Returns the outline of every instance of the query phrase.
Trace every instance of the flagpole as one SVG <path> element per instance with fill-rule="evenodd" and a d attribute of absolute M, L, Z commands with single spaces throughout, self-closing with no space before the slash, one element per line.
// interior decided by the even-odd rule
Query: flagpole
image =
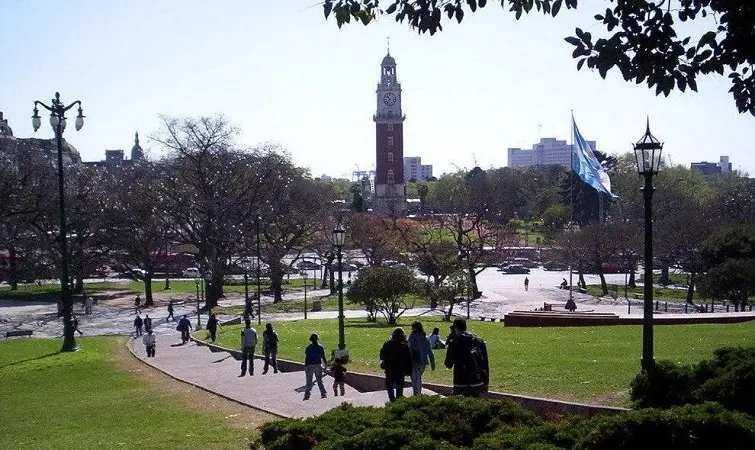
<path fill-rule="evenodd" d="M 573 262 L 574 258 L 573 253 L 573 226 L 574 204 L 573 189 L 574 191 L 574 172 L 573 168 L 574 156 L 574 125 L 573 110 L 571 110 L 571 119 L 570 156 L 570 210 L 569 233 L 570 233 L 569 242 L 570 251 L 569 258 L 569 298 L 570 302 L 573 301 Z"/>

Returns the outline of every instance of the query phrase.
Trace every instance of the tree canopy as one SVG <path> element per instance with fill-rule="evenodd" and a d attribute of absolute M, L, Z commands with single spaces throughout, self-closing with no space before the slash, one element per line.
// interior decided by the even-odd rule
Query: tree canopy
<path fill-rule="evenodd" d="M 740 112 L 748 112 L 755 116 L 755 74 L 752 67 L 755 62 L 755 3 L 750 0 L 664 0 L 650 1 L 602 0 L 608 7 L 593 19 L 604 29 L 599 38 L 584 30 L 597 28 L 595 23 L 584 24 L 565 40 L 574 47 L 572 55 L 579 70 L 586 66 L 597 71 L 603 79 L 611 69 L 617 69 L 625 80 L 639 84 L 644 82 L 658 94 L 668 95 L 674 88 L 684 92 L 687 88 L 696 91 L 698 76 L 715 73 L 722 75 L 726 72 L 731 81 L 730 91 Z M 380 15 L 393 16 L 397 22 L 404 23 L 421 33 L 442 31 L 444 22 L 455 20 L 460 23 L 467 13 L 473 13 L 487 5 L 487 0 L 384 0 L 381 5 L 380 0 L 324 0 L 323 5 L 325 18 L 334 17 L 339 27 L 353 19 L 367 25 Z M 514 14 L 517 20 L 525 14 L 536 12 L 556 17 L 563 8 L 574 9 L 578 8 L 578 0 L 499 0 L 500 6 Z M 684 35 L 692 21 L 698 34 Z"/>

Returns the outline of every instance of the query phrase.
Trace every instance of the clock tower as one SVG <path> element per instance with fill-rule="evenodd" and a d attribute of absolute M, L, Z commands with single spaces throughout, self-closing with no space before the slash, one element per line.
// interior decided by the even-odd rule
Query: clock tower
<path fill-rule="evenodd" d="M 377 102 L 376 113 L 373 117 L 376 124 L 376 156 L 375 193 L 373 205 L 374 211 L 391 214 L 402 214 L 406 211 L 405 189 L 403 167 L 403 122 L 405 118 L 402 112 L 401 93 L 401 87 L 397 80 L 395 60 L 389 53 L 382 59 L 380 81 L 377 86 L 376 95 Z"/>

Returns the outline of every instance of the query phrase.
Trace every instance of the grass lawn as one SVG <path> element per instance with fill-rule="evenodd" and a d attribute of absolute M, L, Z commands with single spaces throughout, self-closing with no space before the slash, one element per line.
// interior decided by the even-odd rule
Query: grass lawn
<path fill-rule="evenodd" d="M 641 354 L 641 326 L 520 328 L 503 326 L 499 323 L 471 321 L 469 330 L 486 339 L 491 367 L 491 390 L 569 400 L 617 405 L 629 405 L 628 385 L 639 370 Z M 755 321 L 738 324 L 655 326 L 655 359 L 665 359 L 682 363 L 693 363 L 712 356 L 713 350 L 723 346 L 752 345 L 755 334 Z M 350 370 L 380 374 L 378 355 L 381 346 L 393 329 L 381 323 L 369 323 L 362 319 L 347 319 L 345 328 L 347 348 L 350 352 Z M 319 333 L 328 353 L 337 346 L 337 320 L 283 321 L 273 324 L 280 337 L 279 358 L 301 361 L 310 332 Z M 434 372 L 426 371 L 426 380 L 442 384 L 451 384 L 451 373 L 442 366 L 446 350 L 435 350 L 438 367 Z M 239 325 L 220 328 L 218 339 L 220 345 L 230 348 L 239 347 Z M 447 337 L 449 324 L 438 318 L 420 318 L 428 332 L 435 326 L 439 327 L 443 338 Z M 398 323 L 408 331 L 413 318 L 405 318 Z"/>
<path fill-rule="evenodd" d="M 654 286 L 654 300 L 682 303 L 686 302 L 687 290 L 683 289 L 666 288 Z M 596 296 L 602 296 L 602 290 L 600 284 L 591 285 L 587 285 L 588 294 Z M 627 287 L 627 294 L 630 299 L 634 298 L 634 294 L 644 295 L 644 286 L 639 286 L 634 288 Z M 624 298 L 624 285 L 618 285 L 618 298 Z M 693 301 L 698 302 L 703 301 L 695 289 L 693 296 Z M 614 292 L 612 288 L 613 284 L 608 283 L 609 292 L 609 296 L 613 296 Z"/>
<path fill-rule="evenodd" d="M 92 337 L 80 339 L 81 351 L 59 355 L 60 341 L 47 339 L 25 339 L 0 342 L 0 397 L 2 401 L 0 416 L 3 431 L 0 435 L 0 448 L 68 449 L 73 448 L 248 448 L 248 443 L 255 434 L 254 426 L 272 419 L 270 415 L 236 405 L 235 415 L 230 412 L 225 400 L 173 380 L 136 361 L 125 349 L 124 337 Z M 254 411 L 252 417 L 241 409 Z M 187 397 L 182 390 L 195 393 Z M 163 377 L 156 381 L 148 377 Z"/>

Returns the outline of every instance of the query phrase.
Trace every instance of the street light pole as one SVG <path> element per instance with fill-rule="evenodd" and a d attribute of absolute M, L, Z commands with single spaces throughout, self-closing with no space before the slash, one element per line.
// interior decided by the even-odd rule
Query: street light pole
<path fill-rule="evenodd" d="M 256 267 L 257 289 L 257 313 L 258 325 L 262 324 L 261 323 L 261 264 L 260 241 L 260 217 L 259 215 L 255 217 L 256 240 L 256 251 L 257 263 Z"/>
<path fill-rule="evenodd" d="M 80 349 L 75 340 L 73 320 L 73 302 L 68 271 L 69 259 L 67 241 L 65 202 L 65 188 L 63 168 L 62 145 L 62 135 L 66 125 L 65 112 L 78 104 L 78 113 L 75 123 L 75 127 L 78 132 L 83 126 L 84 116 L 80 101 L 76 101 L 66 106 L 60 101 L 60 95 L 57 91 L 50 107 L 39 101 L 35 101 L 32 119 L 34 131 L 38 130 L 41 124 L 37 106 L 41 106 L 50 112 L 50 123 L 56 135 L 58 171 L 60 244 L 61 258 L 61 271 L 60 275 L 61 285 L 61 302 L 64 328 L 61 352 L 75 351 Z"/>
<path fill-rule="evenodd" d="M 244 269 L 244 283 L 245 305 L 245 314 L 244 312 L 246 318 L 250 317 L 251 309 L 252 309 L 251 304 L 249 299 L 248 282 L 248 276 L 249 266 L 248 261 L 243 261 Z"/>
<path fill-rule="evenodd" d="M 306 321 L 307 317 L 307 287 L 308 275 L 306 271 L 306 269 L 303 276 L 304 282 L 304 318 Z"/>
<path fill-rule="evenodd" d="M 337 248 L 338 280 L 338 314 L 339 336 L 339 341 L 338 346 L 339 350 L 345 350 L 345 344 L 344 320 L 343 299 L 343 290 L 342 267 L 342 248 L 344 244 L 345 232 L 343 225 L 339 221 L 339 223 L 333 232 L 335 244 Z"/>
<path fill-rule="evenodd" d="M 644 178 L 644 184 L 642 188 L 644 200 L 644 287 L 643 298 L 644 302 L 643 317 L 643 347 L 641 367 L 645 371 L 649 370 L 654 366 L 653 351 L 653 256 L 652 229 L 652 197 L 655 189 L 652 184 L 652 177 L 659 172 L 663 143 L 659 142 L 650 132 L 648 119 L 646 133 L 637 143 L 633 145 L 636 159 L 638 174 Z"/>

